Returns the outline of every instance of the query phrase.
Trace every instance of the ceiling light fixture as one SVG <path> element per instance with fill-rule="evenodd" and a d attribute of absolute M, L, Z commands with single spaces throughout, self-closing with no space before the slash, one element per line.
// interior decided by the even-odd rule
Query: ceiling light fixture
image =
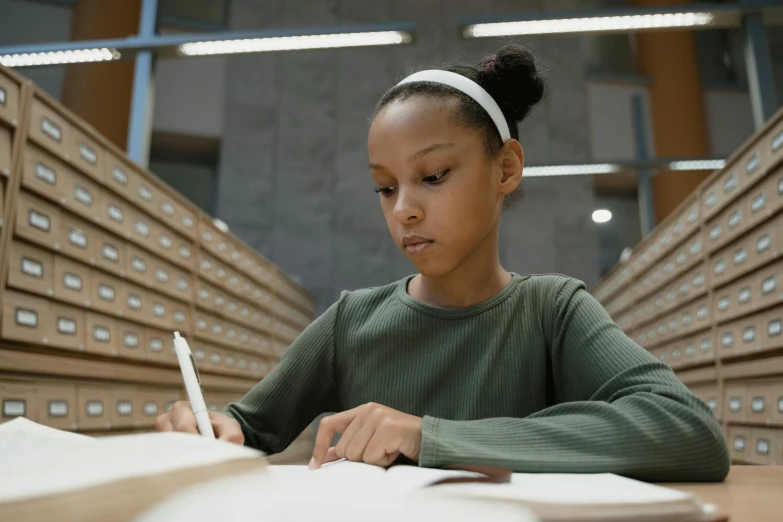
<path fill-rule="evenodd" d="M 715 170 L 725 168 L 726 161 L 721 159 L 712 159 L 710 160 L 688 160 L 674 161 L 669 164 L 669 168 L 672 170 L 685 170 L 689 171 L 702 170 Z"/>
<path fill-rule="evenodd" d="M 179 46 L 179 52 L 186 56 L 197 56 L 227 54 L 303 50 L 316 49 L 397 45 L 411 42 L 411 34 L 403 31 L 378 31 L 374 32 L 342 33 L 294 36 L 239 39 L 185 43 Z"/>
<path fill-rule="evenodd" d="M 0 55 L 0 64 L 7 67 L 20 67 L 82 63 L 113 61 L 120 59 L 121 55 L 116 49 L 110 48 L 89 48 L 86 49 L 44 52 L 12 54 Z"/>
<path fill-rule="evenodd" d="M 463 32 L 465 38 L 499 37 L 508 36 L 565 33 L 606 32 L 632 31 L 652 29 L 681 28 L 710 25 L 713 21 L 713 15 L 708 12 L 688 12 L 686 13 L 667 13 L 626 15 L 595 17 L 567 18 L 490 23 L 480 23 L 468 25 Z"/>
<path fill-rule="evenodd" d="M 581 165 L 565 165 L 543 166 L 537 166 L 525 167 L 523 171 L 523 176 L 530 177 L 553 176 L 580 175 L 605 174 L 619 172 L 621 167 L 615 164 L 585 164 Z"/>
<path fill-rule="evenodd" d="M 604 209 L 595 210 L 592 214 L 592 218 L 594 222 L 599 224 L 609 222 L 612 218 L 612 213 L 608 210 Z"/>

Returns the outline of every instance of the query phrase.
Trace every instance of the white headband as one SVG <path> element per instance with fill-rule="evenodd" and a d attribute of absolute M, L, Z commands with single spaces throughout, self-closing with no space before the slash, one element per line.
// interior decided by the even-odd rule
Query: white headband
<path fill-rule="evenodd" d="M 412 74 L 397 84 L 400 85 L 407 83 L 424 81 L 444 84 L 460 91 L 476 101 L 486 111 L 493 121 L 498 130 L 503 143 L 509 140 L 511 136 L 507 122 L 500 108 L 497 103 L 487 91 L 479 85 L 466 77 L 452 72 L 441 70 L 426 70 Z"/>

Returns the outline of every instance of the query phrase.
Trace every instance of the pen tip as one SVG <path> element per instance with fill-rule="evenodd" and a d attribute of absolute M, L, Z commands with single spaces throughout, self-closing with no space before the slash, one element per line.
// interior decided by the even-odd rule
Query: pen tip
<path fill-rule="evenodd" d="M 174 334 L 175 339 L 181 337 L 178 331 L 175 331 Z"/>

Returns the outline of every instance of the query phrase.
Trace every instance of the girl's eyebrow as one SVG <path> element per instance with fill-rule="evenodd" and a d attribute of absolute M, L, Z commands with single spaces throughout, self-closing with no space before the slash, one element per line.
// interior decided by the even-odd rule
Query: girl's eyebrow
<path fill-rule="evenodd" d="M 455 145 L 452 143 L 437 143 L 420 150 L 410 156 L 407 161 L 410 163 L 419 159 L 434 151 L 444 149 L 451 148 Z M 369 166 L 370 169 L 381 169 L 385 168 L 382 165 L 370 163 Z"/>

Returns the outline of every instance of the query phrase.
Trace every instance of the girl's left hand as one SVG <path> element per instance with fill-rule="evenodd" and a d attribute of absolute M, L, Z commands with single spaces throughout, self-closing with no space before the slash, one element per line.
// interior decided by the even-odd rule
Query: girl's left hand
<path fill-rule="evenodd" d="M 317 434 L 312 458 L 309 465 L 310 469 L 316 469 L 325 463 L 344 458 L 352 461 L 363 462 L 380 466 L 389 466 L 401 454 L 415 462 L 420 458 L 422 418 L 407 414 L 379 404 L 369 403 L 325 418 L 321 422 Z M 336 446 L 330 447 L 335 433 L 342 433 L 341 438 Z"/>

